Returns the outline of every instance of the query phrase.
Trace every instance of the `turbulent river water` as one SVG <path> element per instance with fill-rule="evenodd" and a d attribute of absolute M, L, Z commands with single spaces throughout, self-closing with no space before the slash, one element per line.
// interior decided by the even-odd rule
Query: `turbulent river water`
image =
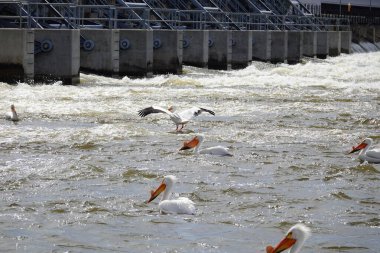
<path fill-rule="evenodd" d="M 348 154 L 352 147 L 369 135 L 380 146 L 380 52 L 375 53 L 344 55 L 324 60 L 308 59 L 297 65 L 254 63 L 244 70 L 218 71 L 184 67 L 184 75 L 162 75 L 144 79 L 116 79 L 93 75 L 81 74 L 81 84 L 77 86 L 64 86 L 59 83 L 29 85 L 0 83 L 0 108 L 5 116 L 11 104 L 15 105 L 22 121 L 15 124 L 2 118 L 0 124 L 0 252 L 265 252 L 266 245 L 276 244 L 294 223 L 303 223 L 311 228 L 312 236 L 306 241 L 302 252 L 379 252 L 380 224 L 380 164 L 360 164 L 356 154 Z M 146 205 L 151 190 L 157 187 L 164 176 L 174 174 L 179 179 L 174 188 L 176 195 L 190 198 L 196 205 L 196 215 L 169 215 L 159 214 L 158 199 Z M 175 133 L 175 126 L 165 114 L 154 114 L 141 119 L 136 111 L 151 105 L 167 106 L 174 105 L 180 110 L 198 106 L 213 110 L 217 115 L 202 114 L 187 125 L 182 133 Z M 204 147 L 219 145 L 228 146 L 234 157 L 221 157 L 195 154 L 179 150 L 183 142 L 199 133 L 205 136 Z"/>

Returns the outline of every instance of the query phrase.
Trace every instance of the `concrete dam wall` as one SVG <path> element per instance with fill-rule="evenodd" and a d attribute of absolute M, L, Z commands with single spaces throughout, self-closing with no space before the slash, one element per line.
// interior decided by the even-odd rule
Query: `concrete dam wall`
<path fill-rule="evenodd" d="M 154 74 L 165 74 L 170 73 L 181 74 L 183 64 L 206 68 L 230 70 L 246 67 L 252 60 L 276 63 L 285 62 L 292 64 L 300 61 L 303 56 L 323 58 L 330 56 L 336 56 L 342 53 L 351 53 L 351 39 L 352 35 L 350 31 L 242 31 L 220 30 L 163 30 L 121 29 L 0 29 L 0 44 L 4 50 L 0 50 L 0 65 L 2 69 L 0 76 L 0 81 L 11 82 L 25 81 L 30 82 L 62 80 L 64 84 L 78 84 L 80 70 L 115 77 L 127 75 L 132 76 L 150 76 Z M 81 42 L 81 37 L 85 37 L 87 41 Z"/>

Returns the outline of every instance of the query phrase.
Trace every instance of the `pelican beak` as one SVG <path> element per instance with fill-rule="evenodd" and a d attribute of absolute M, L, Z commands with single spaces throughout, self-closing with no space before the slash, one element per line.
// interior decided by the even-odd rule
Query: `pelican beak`
<path fill-rule="evenodd" d="M 181 150 L 185 150 L 193 148 L 197 146 L 199 142 L 198 138 L 196 137 L 193 138 L 193 139 L 189 141 L 185 141 L 183 145 L 180 149 Z"/>
<path fill-rule="evenodd" d="M 274 248 L 271 246 L 267 246 L 266 248 L 266 252 L 269 253 L 279 253 L 284 251 L 288 249 L 293 246 L 296 242 L 296 241 L 297 240 L 292 238 L 292 233 L 289 233 L 283 240 L 279 242 L 277 246 Z"/>
<path fill-rule="evenodd" d="M 161 183 L 161 184 L 155 191 L 151 191 L 151 195 L 150 199 L 146 202 L 149 203 L 154 200 L 157 196 L 159 196 L 160 193 L 166 189 L 166 185 L 165 183 Z"/>
<path fill-rule="evenodd" d="M 349 152 L 349 154 L 353 153 L 365 148 L 367 145 L 367 144 L 363 142 L 364 143 L 362 143 L 355 147 L 356 146 L 353 146 L 351 152 Z"/>

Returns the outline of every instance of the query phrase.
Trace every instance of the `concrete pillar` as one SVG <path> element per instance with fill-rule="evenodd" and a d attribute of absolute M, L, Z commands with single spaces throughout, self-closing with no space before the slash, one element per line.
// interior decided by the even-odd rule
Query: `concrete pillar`
<path fill-rule="evenodd" d="M 299 63 L 303 55 L 303 32 L 301 31 L 287 31 L 288 35 L 287 46 L 288 47 L 287 52 L 287 60 L 288 64 L 294 64 Z"/>
<path fill-rule="evenodd" d="M 252 60 L 265 61 L 269 61 L 271 56 L 271 47 L 270 43 L 271 39 L 271 31 L 252 31 Z"/>
<path fill-rule="evenodd" d="M 375 26 L 368 26 L 367 31 L 367 33 L 366 38 L 367 38 L 369 42 L 374 43 L 376 43 L 376 31 Z"/>
<path fill-rule="evenodd" d="M 375 43 L 379 43 L 380 41 L 380 26 L 378 25 L 376 25 L 375 28 Z"/>
<path fill-rule="evenodd" d="M 236 69 L 243 68 L 247 67 L 249 63 L 252 59 L 252 31 L 232 31 L 232 55 L 231 64 L 233 69 Z"/>
<path fill-rule="evenodd" d="M 183 41 L 183 64 L 204 68 L 208 68 L 209 48 L 208 44 L 209 38 L 209 30 L 184 30 Z"/>
<path fill-rule="evenodd" d="M 166 73 L 181 74 L 182 72 L 183 50 L 183 31 L 175 30 L 153 30 L 153 72 L 156 74 L 168 74 Z"/>
<path fill-rule="evenodd" d="M 271 54 L 270 61 L 273 63 L 283 62 L 286 60 L 288 47 L 288 42 L 287 44 L 288 36 L 288 32 L 286 31 L 271 31 L 272 35 L 271 36 L 271 44 L 270 42 L 271 48 Z"/>
<path fill-rule="evenodd" d="M 317 48 L 317 33 L 314 31 L 304 31 L 303 34 L 303 55 L 309 57 L 314 57 L 316 56 Z"/>
<path fill-rule="evenodd" d="M 35 81 L 45 81 L 62 80 L 64 84 L 79 84 L 80 52 L 80 31 L 71 29 L 35 29 L 35 41 L 39 42 L 41 51 L 35 54 L 34 61 Z"/>
<path fill-rule="evenodd" d="M 120 49 L 119 54 L 119 75 L 122 76 L 126 75 L 131 76 L 144 76 L 151 77 L 153 72 L 153 30 L 119 30 Z"/>
<path fill-rule="evenodd" d="M 336 56 L 340 55 L 341 51 L 341 35 L 340 31 L 330 31 L 329 34 L 329 52 L 329 56 Z"/>
<path fill-rule="evenodd" d="M 80 51 L 80 66 L 81 70 L 88 71 L 94 73 L 110 76 L 118 76 L 119 72 L 119 30 L 115 29 L 81 29 L 81 35 L 85 40 Z"/>
<path fill-rule="evenodd" d="M 351 46 L 352 36 L 352 32 L 350 31 L 341 31 L 341 52 L 346 54 L 350 54 L 352 51 Z"/>
<path fill-rule="evenodd" d="M 34 30 L 28 29 L 0 29 L 0 43 L 2 50 L 0 50 L 0 81 L 3 82 L 12 83 L 30 81 L 34 76 Z"/>
<path fill-rule="evenodd" d="M 329 53 L 329 41 L 328 37 L 329 33 L 326 31 L 318 31 L 317 34 L 317 50 L 316 54 L 318 58 L 325 59 Z"/>
<path fill-rule="evenodd" d="M 232 51 L 232 31 L 210 30 L 209 33 L 209 60 L 208 67 L 211 69 L 216 69 L 229 70 L 231 69 Z"/>

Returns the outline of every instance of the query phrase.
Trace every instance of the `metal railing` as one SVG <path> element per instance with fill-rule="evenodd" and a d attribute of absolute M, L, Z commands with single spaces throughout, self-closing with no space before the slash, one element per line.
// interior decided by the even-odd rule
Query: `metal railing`
<path fill-rule="evenodd" d="M 12 22 L 16 27 L 23 28 L 63 28 L 70 29 L 93 28 L 110 29 L 123 28 L 146 29 L 211 29 L 248 30 L 350 30 L 350 24 L 349 19 L 345 18 L 289 15 L 280 15 L 253 13 L 223 12 L 215 10 L 187 10 L 139 7 L 107 5 L 78 5 L 70 3 L 32 3 L 8 1 L 14 4 L 18 9 L 14 15 L 6 15 L 0 16 L 0 20 L 7 20 Z M 158 18 L 154 15 L 150 15 L 152 10 L 159 14 L 162 19 Z M 52 15 L 56 11 L 51 11 L 52 6 L 59 14 Z M 136 15 L 136 13 L 141 13 L 144 15 Z"/>

